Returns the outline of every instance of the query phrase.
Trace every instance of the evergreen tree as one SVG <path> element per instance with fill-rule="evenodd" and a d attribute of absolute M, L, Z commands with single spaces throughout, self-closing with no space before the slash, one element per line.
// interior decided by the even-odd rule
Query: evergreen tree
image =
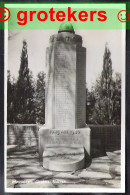
<path fill-rule="evenodd" d="M 91 124 L 93 119 L 93 111 L 95 104 L 95 103 L 94 88 L 92 87 L 90 92 L 87 87 L 86 92 L 86 98 L 87 96 L 86 101 L 87 101 L 86 104 L 86 122 L 87 124 Z"/>
<path fill-rule="evenodd" d="M 24 39 L 23 44 L 23 46 L 21 56 L 21 62 L 20 66 L 19 75 L 17 82 L 16 90 L 15 109 L 16 114 L 15 121 L 17 123 L 35 123 L 35 113 L 34 96 L 34 89 L 32 73 L 30 71 L 28 67 L 28 60 L 27 47 L 27 43 Z"/>
<path fill-rule="evenodd" d="M 13 123 L 14 121 L 14 98 L 15 84 L 11 79 L 11 75 L 9 70 L 7 73 L 7 122 L 9 123 Z"/>
<path fill-rule="evenodd" d="M 103 58 L 103 69 L 101 75 L 99 79 L 97 79 L 95 89 L 95 97 L 96 101 L 95 106 L 95 111 L 93 112 L 93 116 L 96 123 L 101 124 L 110 124 L 112 119 L 112 91 L 113 93 L 112 86 L 112 67 L 111 54 L 106 44 L 104 55 Z"/>
<path fill-rule="evenodd" d="M 120 73 L 116 73 L 115 76 L 115 78 L 113 80 L 113 114 L 112 118 L 113 120 L 113 124 L 121 124 L 121 75 Z"/>
<path fill-rule="evenodd" d="M 120 117 L 121 89 L 121 79 L 118 77 L 119 78 L 114 81 L 112 75 L 113 74 L 112 67 L 111 54 L 106 44 L 104 55 L 103 58 L 103 69 L 100 76 L 96 81 L 96 83 L 94 87 L 94 90 L 91 91 L 90 99 L 93 100 L 94 104 L 91 104 L 91 108 L 92 112 L 91 116 L 89 116 L 89 122 L 95 124 L 120 124 Z"/>
<path fill-rule="evenodd" d="M 38 76 L 37 74 L 36 90 L 35 99 L 36 115 L 36 122 L 42 124 L 46 123 L 45 122 L 45 73 L 43 72 L 39 72 Z"/>
<path fill-rule="evenodd" d="M 112 76 L 112 66 L 111 55 L 110 51 L 106 45 L 105 50 L 105 51 L 103 59 L 103 70 L 101 76 L 101 84 L 100 97 L 103 98 L 104 102 L 103 100 L 104 107 L 103 105 L 104 110 L 103 108 L 104 113 L 103 117 L 105 122 L 109 124 L 111 123 L 112 117 L 112 113 L 113 105 L 112 107 L 113 101 L 112 103 L 113 88 L 112 83 L 113 85 Z"/>

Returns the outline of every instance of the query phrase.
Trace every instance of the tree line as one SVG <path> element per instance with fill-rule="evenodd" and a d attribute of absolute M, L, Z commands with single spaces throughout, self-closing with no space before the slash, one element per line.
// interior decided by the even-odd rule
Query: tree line
<path fill-rule="evenodd" d="M 19 74 L 17 80 L 13 79 L 11 75 L 10 71 L 8 71 L 7 80 L 7 122 L 10 123 L 29 124 L 33 124 L 37 123 L 44 124 L 45 122 L 45 83 L 46 85 L 45 78 L 46 76 L 44 72 L 39 72 L 37 76 L 36 80 L 34 80 L 33 75 L 28 66 L 28 60 L 27 43 L 24 39 L 23 46 L 21 54 Z M 86 97 L 87 95 L 86 104 L 86 124 L 111 124 L 115 125 L 121 123 L 121 75 L 117 72 L 114 77 L 113 74 L 111 57 L 111 53 L 108 47 L 106 45 L 103 58 L 103 68 L 101 74 L 93 85 L 90 91 L 86 87 Z"/>

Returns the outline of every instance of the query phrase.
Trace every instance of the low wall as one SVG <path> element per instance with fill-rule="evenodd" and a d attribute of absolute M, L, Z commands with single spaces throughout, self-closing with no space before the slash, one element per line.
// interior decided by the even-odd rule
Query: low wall
<path fill-rule="evenodd" d="M 121 126 L 105 125 L 89 125 L 89 126 L 91 130 L 91 153 L 92 157 L 100 156 L 105 155 L 107 151 L 109 151 L 120 150 L 121 146 Z M 38 131 L 40 127 L 41 126 L 36 125 L 28 124 L 30 125 L 24 124 L 8 124 L 7 127 L 7 144 L 9 145 L 13 145 L 11 144 L 17 145 L 38 146 Z"/>
<path fill-rule="evenodd" d="M 94 158 L 95 157 L 102 155 L 101 156 L 106 154 L 106 152 L 111 151 L 120 150 L 121 148 L 121 126 L 119 125 L 113 126 L 115 125 L 89 125 L 89 126 L 91 130 L 91 154 Z"/>
<path fill-rule="evenodd" d="M 39 126 L 35 124 L 8 124 L 7 127 L 7 144 L 10 145 L 24 145 L 31 146 L 38 145 L 38 134 Z"/>

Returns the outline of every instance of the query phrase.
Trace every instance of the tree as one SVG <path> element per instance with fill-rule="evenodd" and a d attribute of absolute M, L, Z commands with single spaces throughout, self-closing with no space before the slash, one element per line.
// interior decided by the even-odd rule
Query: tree
<path fill-rule="evenodd" d="M 113 74 L 112 67 L 111 54 L 106 44 L 104 55 L 103 58 L 103 69 L 100 76 L 96 81 L 96 83 L 94 87 L 93 86 L 94 90 L 91 91 L 91 96 L 90 96 L 95 102 L 91 107 L 92 113 L 90 117 L 89 118 L 90 123 L 97 124 L 120 124 L 120 110 L 121 86 L 121 79 L 118 75 L 114 81 L 112 75 Z"/>
<path fill-rule="evenodd" d="M 19 75 L 17 82 L 16 89 L 15 106 L 15 114 L 16 112 L 15 118 L 15 122 L 18 123 L 35 123 L 35 112 L 34 95 L 34 85 L 32 73 L 30 71 L 28 67 L 28 60 L 27 47 L 27 43 L 24 39 L 23 44 L 23 46 L 21 56 L 21 62 L 20 66 Z"/>
<path fill-rule="evenodd" d="M 14 121 L 14 94 L 15 84 L 13 80 L 12 82 L 11 75 L 10 71 L 9 70 L 7 73 L 7 122 L 9 123 L 13 123 Z"/>
<path fill-rule="evenodd" d="M 36 122 L 41 123 L 39 124 L 44 124 L 45 122 L 45 74 L 44 72 L 40 72 L 37 76 L 36 89 L 35 99 L 36 115 Z"/>
<path fill-rule="evenodd" d="M 113 124 L 121 124 L 121 75 L 120 73 L 116 73 L 114 78 L 113 81 L 113 91 L 114 89 L 113 94 L 113 114 L 112 118 L 113 120 Z"/>
<path fill-rule="evenodd" d="M 111 54 L 110 51 L 106 45 L 105 50 L 105 51 L 103 59 L 103 70 L 101 75 L 101 79 L 100 98 L 103 98 L 104 101 L 102 103 L 104 104 L 103 108 L 105 109 L 103 109 L 104 113 L 103 116 L 105 123 L 106 123 L 110 124 L 112 117 L 112 102 L 113 104 L 112 99 L 113 92 L 112 85 L 112 71 L 113 73 L 112 68 Z"/>
<path fill-rule="evenodd" d="M 90 92 L 87 87 L 86 92 L 86 98 L 87 96 L 86 101 L 86 122 L 87 124 L 91 124 L 93 120 L 93 111 L 95 104 L 96 99 L 95 101 L 94 90 L 94 88 L 92 87 Z"/>

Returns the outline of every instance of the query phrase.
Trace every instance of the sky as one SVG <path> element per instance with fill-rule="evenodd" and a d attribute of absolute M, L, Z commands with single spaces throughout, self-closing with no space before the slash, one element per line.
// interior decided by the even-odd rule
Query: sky
<path fill-rule="evenodd" d="M 100 74 L 102 70 L 103 66 L 103 58 L 106 42 L 111 52 L 112 66 L 114 73 L 117 72 L 121 73 L 121 65 L 123 53 L 122 48 L 123 47 L 122 42 L 122 36 L 124 40 L 124 38 L 122 35 L 123 30 L 75 30 L 75 34 L 82 36 L 83 42 L 83 46 L 86 47 L 86 79 L 87 87 L 90 89 L 92 85 L 96 80 Z M 51 35 L 59 33 L 56 31 L 58 30 L 10 30 L 9 32 L 8 49 L 8 70 L 10 70 L 12 76 L 13 76 L 17 79 L 20 66 L 20 58 L 22 49 L 23 41 L 24 40 L 26 40 L 28 45 L 28 65 L 33 74 L 34 78 L 36 78 L 37 74 L 41 71 L 45 71 L 46 48 L 49 46 L 49 39 Z"/>

